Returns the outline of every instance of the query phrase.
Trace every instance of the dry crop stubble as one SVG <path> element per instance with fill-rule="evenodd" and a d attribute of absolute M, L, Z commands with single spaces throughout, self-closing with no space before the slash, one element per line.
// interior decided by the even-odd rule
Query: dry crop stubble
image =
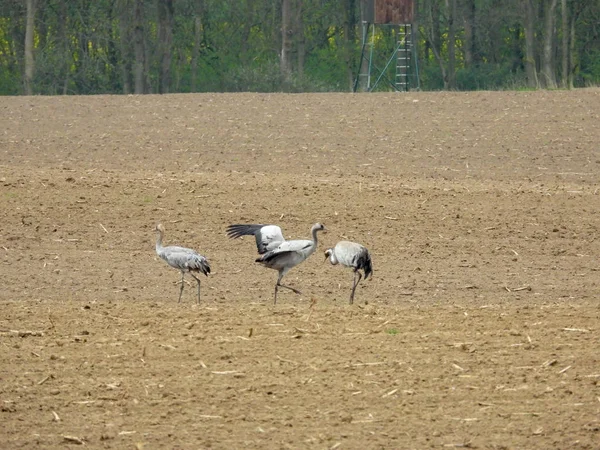
<path fill-rule="evenodd" d="M 599 434 L 598 295 L 598 159 L 600 92 L 596 90 L 550 92 L 269 95 L 256 94 L 5 98 L 6 121 L 0 125 L 0 207 L 5 214 L 0 236 L 2 275 L 0 342 L 2 440 L 9 448 L 122 447 L 275 448 L 425 448 L 596 448 Z M 226 224 L 249 222 L 277 223 L 291 237 L 302 237 L 317 220 L 328 227 L 316 254 L 285 277 L 303 296 L 282 292 L 275 308 L 271 303 L 276 274 L 255 264 L 254 242 L 234 242 L 225 237 Z M 208 257 L 213 273 L 202 282 L 202 302 L 198 307 L 193 289 L 185 289 L 180 305 L 174 297 L 180 277 L 154 255 L 155 224 L 160 220 L 169 228 L 169 240 L 190 246 Z M 348 306 L 348 273 L 324 264 L 320 252 L 342 239 L 360 242 L 373 252 L 374 278 L 358 286 L 355 306 Z"/>

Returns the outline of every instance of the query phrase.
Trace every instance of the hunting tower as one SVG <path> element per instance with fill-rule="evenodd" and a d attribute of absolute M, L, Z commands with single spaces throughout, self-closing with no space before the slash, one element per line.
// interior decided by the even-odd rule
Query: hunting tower
<path fill-rule="evenodd" d="M 362 44 L 358 75 L 354 84 L 354 91 L 361 90 L 369 92 L 374 91 L 382 83 L 388 84 L 394 91 L 407 91 L 411 89 L 419 88 L 419 81 L 416 48 L 413 27 L 416 0 L 361 0 L 362 15 Z M 382 40 L 376 31 L 383 27 L 391 28 L 391 34 L 394 38 L 394 46 L 390 53 L 390 49 L 382 49 Z"/>

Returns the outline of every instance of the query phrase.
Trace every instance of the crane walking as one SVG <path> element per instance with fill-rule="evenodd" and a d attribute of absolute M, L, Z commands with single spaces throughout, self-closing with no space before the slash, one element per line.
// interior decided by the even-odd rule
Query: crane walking
<path fill-rule="evenodd" d="M 198 305 L 200 302 L 200 279 L 195 276 L 194 272 L 202 273 L 207 276 L 210 272 L 210 266 L 206 258 L 192 249 L 183 247 L 173 246 L 163 247 L 162 242 L 165 229 L 163 225 L 159 223 L 156 227 L 158 234 L 156 245 L 156 252 L 159 257 L 165 261 L 172 267 L 181 271 L 182 277 L 178 303 L 181 299 L 184 287 L 184 277 L 186 272 L 190 274 L 197 282 Z"/>
<path fill-rule="evenodd" d="M 283 287 L 291 290 L 297 294 L 301 294 L 300 291 L 292 287 L 281 284 L 281 280 L 290 269 L 301 263 L 305 260 L 316 250 L 318 242 L 317 237 L 317 232 L 326 230 L 324 225 L 317 223 L 311 227 L 312 240 L 294 240 L 286 241 L 279 226 L 273 225 L 251 224 L 235 224 L 227 227 L 227 235 L 231 238 L 238 238 L 242 236 L 255 236 L 257 248 L 260 255 L 255 261 L 260 263 L 266 267 L 277 270 L 279 274 L 275 287 L 274 296 L 274 305 L 277 301 L 278 287 Z"/>
<path fill-rule="evenodd" d="M 329 259 L 332 265 L 336 265 L 339 263 L 347 267 L 352 268 L 354 273 L 352 289 L 349 304 L 353 303 L 356 288 L 362 277 L 360 270 L 364 270 L 364 278 L 365 280 L 372 275 L 372 261 L 369 251 L 363 246 L 357 243 L 346 241 L 339 241 L 333 249 L 327 249 L 325 252 L 325 260 Z"/>

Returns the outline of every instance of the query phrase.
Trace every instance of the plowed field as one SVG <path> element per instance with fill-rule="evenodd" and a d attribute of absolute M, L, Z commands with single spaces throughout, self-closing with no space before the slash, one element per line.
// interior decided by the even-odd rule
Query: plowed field
<path fill-rule="evenodd" d="M 417 448 L 544 449 L 600 449 L 600 89 L 570 91 L 376 94 L 229 94 L 68 97 L 7 97 L 0 99 L 0 309 L 0 448 L 370 449 Z M 317 252 L 283 279 L 303 294 L 280 289 L 278 304 L 272 305 L 277 273 L 255 263 L 256 250 L 253 238 L 227 239 L 224 228 L 233 223 L 280 224 L 287 238 L 307 238 L 314 222 L 326 224 Z M 202 281 L 202 301 L 197 305 L 195 283 L 188 283 L 178 304 L 180 273 L 158 258 L 154 249 L 158 221 L 166 226 L 165 244 L 191 246 L 209 259 L 213 273 Z M 353 306 L 348 304 L 353 272 L 324 262 L 323 251 L 342 239 L 360 242 L 371 250 L 375 276 L 359 285 Z"/>

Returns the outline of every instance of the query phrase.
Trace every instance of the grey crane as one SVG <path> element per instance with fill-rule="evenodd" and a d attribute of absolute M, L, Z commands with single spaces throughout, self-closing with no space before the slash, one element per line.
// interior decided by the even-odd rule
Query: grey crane
<path fill-rule="evenodd" d="M 332 265 L 336 265 L 339 263 L 347 267 L 352 268 L 354 273 L 352 290 L 349 304 L 353 303 L 356 288 L 362 277 L 360 270 L 364 270 L 364 279 L 367 279 L 373 273 L 371 256 L 367 248 L 358 243 L 347 241 L 339 241 L 333 249 L 330 248 L 325 251 L 325 260 L 329 259 Z"/>
<path fill-rule="evenodd" d="M 203 273 L 207 277 L 211 270 L 209 263 L 206 258 L 192 249 L 183 247 L 173 246 L 163 247 L 162 242 L 165 230 L 163 225 L 159 223 L 156 227 L 158 234 L 156 245 L 156 251 L 157 255 L 173 268 L 180 270 L 182 275 L 181 284 L 178 303 L 181 299 L 184 287 L 184 277 L 186 272 L 190 274 L 197 282 L 197 287 L 198 303 L 200 303 L 200 279 L 195 276 L 193 272 Z"/>
<path fill-rule="evenodd" d="M 254 224 L 235 224 L 227 227 L 227 235 L 231 238 L 238 238 L 242 236 L 255 236 L 257 248 L 260 255 L 255 261 L 267 267 L 278 271 L 279 275 L 275 286 L 274 297 L 274 305 L 277 301 L 278 287 L 283 287 L 291 290 L 297 294 L 302 294 L 297 289 L 281 284 L 281 280 L 289 270 L 306 260 L 316 249 L 318 244 L 317 233 L 326 230 L 324 225 L 317 223 L 311 227 L 312 240 L 294 240 L 286 241 L 279 226 L 274 225 Z"/>

